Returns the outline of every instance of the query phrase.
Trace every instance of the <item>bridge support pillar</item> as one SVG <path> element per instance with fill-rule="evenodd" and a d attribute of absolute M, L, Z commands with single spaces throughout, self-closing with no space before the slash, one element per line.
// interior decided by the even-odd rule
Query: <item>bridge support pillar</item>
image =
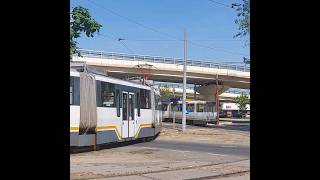
<path fill-rule="evenodd" d="M 219 116 L 220 112 L 218 111 L 220 111 L 219 98 L 218 88 L 218 84 L 217 84 L 215 89 L 216 89 L 215 95 L 216 109 L 216 125 L 219 125 Z"/>
<path fill-rule="evenodd" d="M 175 129 L 175 107 L 171 105 L 171 109 L 173 112 L 173 129 Z M 175 87 L 173 87 L 173 95 L 175 99 Z"/>
<path fill-rule="evenodd" d="M 206 85 L 208 86 L 202 86 L 196 87 L 197 92 L 198 92 L 203 96 L 206 101 L 214 101 L 215 103 L 216 121 L 216 125 L 219 125 L 220 104 L 220 99 L 219 95 L 220 95 L 226 90 L 230 88 L 228 86 L 220 85 L 219 86 L 218 80 L 216 80 L 216 84 Z"/>
<path fill-rule="evenodd" d="M 229 87 L 224 85 L 223 86 L 221 85 L 217 86 L 216 84 L 212 84 L 210 85 L 196 86 L 195 88 L 198 94 L 197 96 L 199 97 L 199 93 L 206 101 L 210 101 L 215 102 L 216 100 L 216 90 L 218 87 L 218 95 L 222 94 L 222 93 L 228 89 L 229 89 Z"/>

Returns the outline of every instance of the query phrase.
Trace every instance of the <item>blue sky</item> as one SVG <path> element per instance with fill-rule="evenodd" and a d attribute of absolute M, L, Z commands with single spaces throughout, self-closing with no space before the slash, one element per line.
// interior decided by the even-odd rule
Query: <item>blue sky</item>
<path fill-rule="evenodd" d="M 234 22 L 236 15 L 235 10 L 207 0 L 71 0 L 71 7 L 78 5 L 88 8 L 92 16 L 103 26 L 100 33 L 93 38 L 89 38 L 84 36 L 78 39 L 78 46 L 84 49 L 99 50 L 113 52 L 130 53 L 148 55 L 172 57 L 183 58 L 183 42 L 172 39 L 182 39 L 185 28 L 189 37 L 187 38 L 195 44 L 188 44 L 188 58 L 216 62 L 242 62 L 242 56 L 250 57 L 250 48 L 246 47 L 244 38 L 233 38 L 233 35 L 237 33 L 237 26 Z M 225 4 L 238 3 L 242 3 L 242 0 L 214 0 Z M 116 40 L 118 38 L 124 38 L 125 40 L 120 42 Z M 114 12 L 122 17 L 112 14 Z M 168 37 L 162 33 L 171 35 Z"/>

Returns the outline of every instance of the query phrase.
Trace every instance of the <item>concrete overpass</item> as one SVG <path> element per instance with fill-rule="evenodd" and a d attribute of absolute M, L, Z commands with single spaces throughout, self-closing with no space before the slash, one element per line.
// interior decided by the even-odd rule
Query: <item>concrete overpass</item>
<path fill-rule="evenodd" d="M 183 79 L 183 59 L 172 58 L 140 55 L 134 55 L 119 53 L 114 53 L 99 51 L 86 50 L 80 49 L 81 57 L 76 56 L 72 57 L 74 62 L 86 62 L 86 64 L 106 70 L 108 75 L 123 78 L 127 78 L 136 76 L 140 76 L 144 74 L 149 74 L 149 79 L 156 81 L 179 83 L 182 83 Z M 216 84 L 216 79 L 218 80 L 218 84 L 223 86 L 226 89 L 231 88 L 241 88 L 250 89 L 250 67 L 239 66 L 202 61 L 188 60 L 187 63 L 187 83 L 190 84 L 211 86 Z"/>
<path fill-rule="evenodd" d="M 183 83 L 183 67 L 184 59 L 163 57 L 117 53 L 113 53 L 100 51 L 87 50 L 79 49 L 81 56 L 82 57 L 74 56 L 72 60 L 74 62 L 84 62 L 92 67 L 102 69 L 107 72 L 108 75 L 124 79 L 138 76 L 147 75 L 148 79 L 158 81 L 176 83 Z M 250 89 L 250 67 L 231 65 L 204 61 L 188 60 L 187 61 L 187 83 L 197 85 L 195 89 L 198 92 L 208 101 L 215 101 L 218 103 L 220 94 L 230 88 L 237 88 Z"/>

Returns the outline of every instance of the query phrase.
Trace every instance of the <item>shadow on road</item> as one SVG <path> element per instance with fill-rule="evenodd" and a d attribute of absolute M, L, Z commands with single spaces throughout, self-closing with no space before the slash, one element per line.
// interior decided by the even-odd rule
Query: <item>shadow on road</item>
<path fill-rule="evenodd" d="M 241 131 L 250 132 L 250 124 L 239 124 L 235 125 L 222 125 L 218 127 L 219 126 L 212 127 L 214 128 L 218 128 L 228 130 L 234 130 Z"/>
<path fill-rule="evenodd" d="M 170 140 L 171 141 L 165 140 L 155 140 L 154 142 L 150 142 L 135 144 L 134 146 L 144 147 L 153 148 L 161 148 L 177 150 L 189 151 L 208 152 L 213 153 L 217 153 L 233 155 L 240 155 L 250 157 L 250 148 L 249 146 L 245 146 L 239 145 L 230 146 L 223 144 L 212 144 L 193 142 L 185 142 Z"/>

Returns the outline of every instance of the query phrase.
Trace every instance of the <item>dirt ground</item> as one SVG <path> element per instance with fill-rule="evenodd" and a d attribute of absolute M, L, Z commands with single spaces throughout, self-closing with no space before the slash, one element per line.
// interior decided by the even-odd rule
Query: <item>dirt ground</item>
<path fill-rule="evenodd" d="M 71 179 L 167 179 L 196 179 L 196 178 L 233 180 L 234 179 L 250 179 L 250 131 L 227 130 L 222 128 L 188 127 L 186 132 L 182 133 L 178 124 L 176 129 L 172 129 L 172 124 L 166 123 L 163 127 L 161 134 L 154 140 L 150 142 L 139 143 L 131 145 L 89 152 L 74 154 L 70 154 L 70 165 Z"/>
<path fill-rule="evenodd" d="M 158 139 L 170 140 L 171 139 L 178 139 L 181 141 L 188 141 L 193 140 L 206 142 L 210 143 L 225 144 L 234 144 L 249 145 L 250 143 L 250 132 L 244 132 L 240 131 L 228 130 L 221 128 L 211 128 L 203 127 L 191 126 L 187 126 L 187 131 L 184 133 L 182 133 L 181 128 L 181 124 L 176 124 L 175 127 L 177 129 L 173 129 L 173 125 L 170 123 L 163 123 L 164 128 L 162 129 L 161 134 Z"/>

